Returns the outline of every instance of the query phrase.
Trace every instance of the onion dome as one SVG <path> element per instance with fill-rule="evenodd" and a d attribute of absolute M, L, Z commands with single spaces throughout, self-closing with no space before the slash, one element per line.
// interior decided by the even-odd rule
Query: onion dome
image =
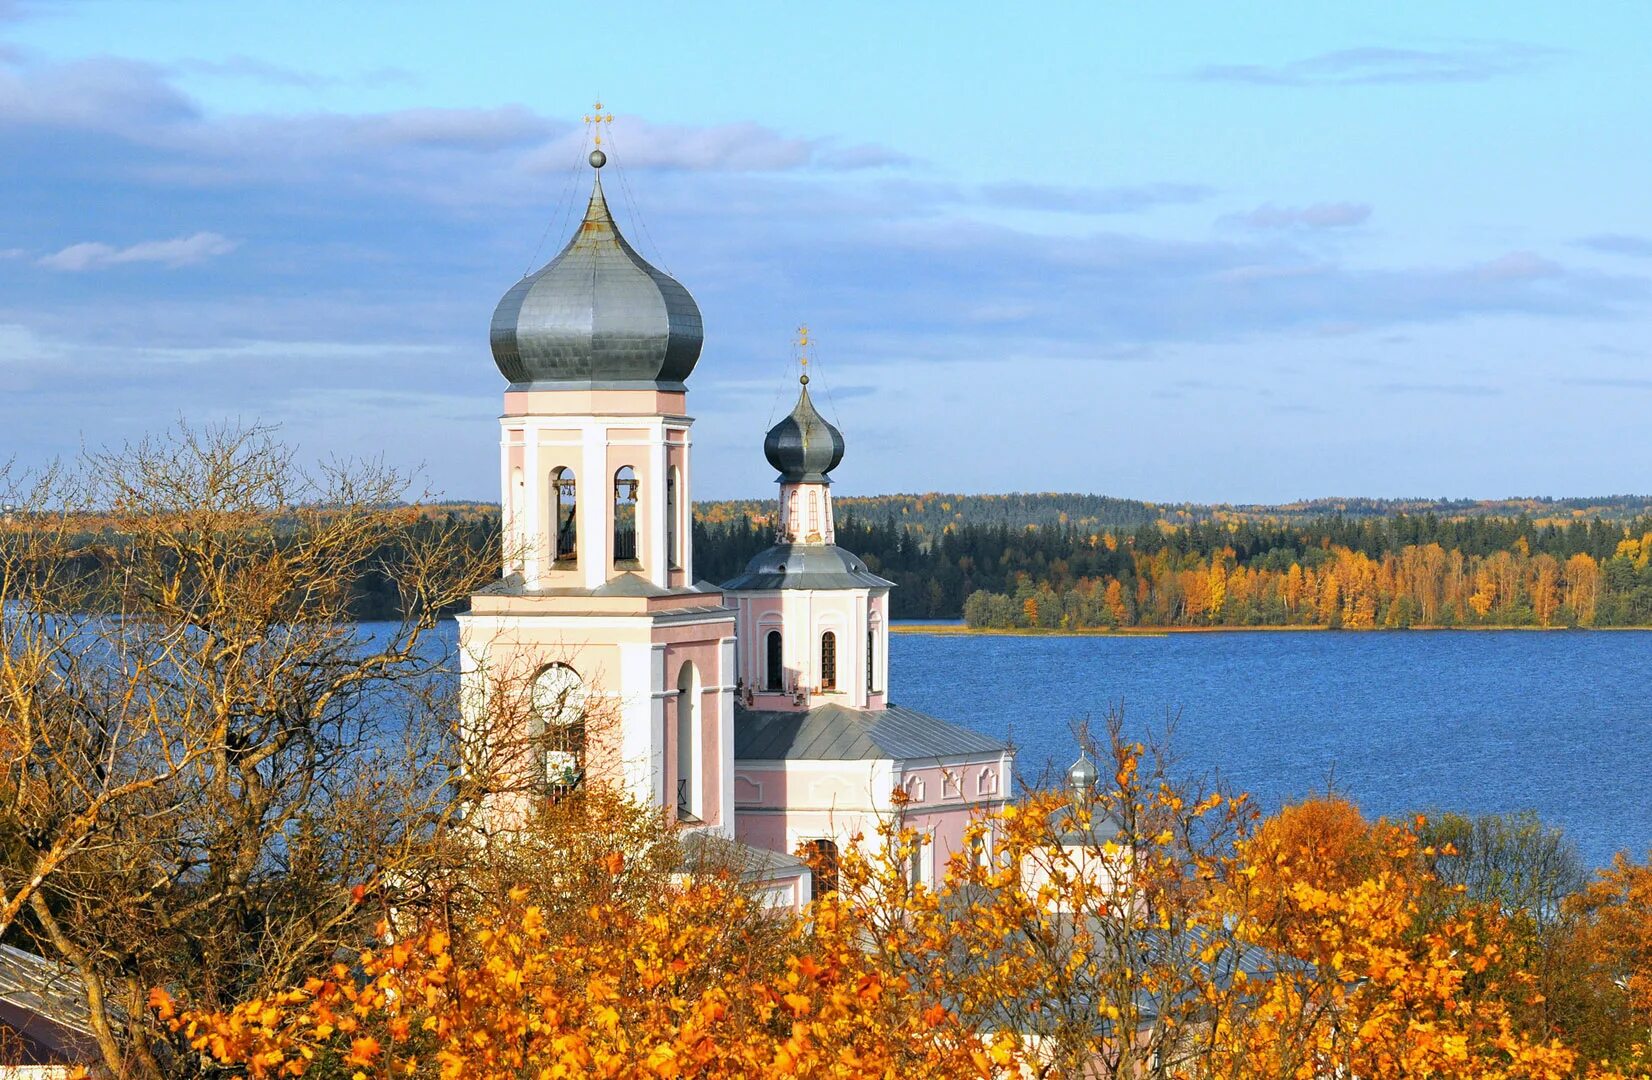
<path fill-rule="evenodd" d="M 828 473 L 840 463 L 846 447 L 841 432 L 823 418 L 814 407 L 807 391 L 808 375 L 803 375 L 800 380 L 802 387 L 798 401 L 791 413 L 768 431 L 764 441 L 764 454 L 769 463 L 780 472 L 780 481 L 784 483 L 830 483 Z"/>
<path fill-rule="evenodd" d="M 703 337 L 702 314 L 684 286 L 646 262 L 619 233 L 606 202 L 598 174 L 582 225 L 565 247 L 548 265 L 517 282 L 497 305 L 491 324 L 491 345 L 496 364 L 515 389 L 650 389 L 681 391 L 699 356 Z M 593 167 L 600 169 L 607 157 L 599 150 L 590 155 Z"/>
<path fill-rule="evenodd" d="M 1082 751 L 1081 756 L 1067 771 L 1067 785 L 1069 793 L 1076 798 L 1088 798 L 1095 788 L 1100 774 L 1095 766 Z"/>

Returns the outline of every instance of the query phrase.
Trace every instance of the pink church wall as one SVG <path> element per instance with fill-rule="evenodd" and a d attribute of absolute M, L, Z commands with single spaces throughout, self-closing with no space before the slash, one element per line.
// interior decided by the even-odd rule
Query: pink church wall
<path fill-rule="evenodd" d="M 887 706 L 887 646 L 886 597 L 863 590 L 828 591 L 793 591 L 740 595 L 737 600 L 739 615 L 739 672 L 753 708 L 781 710 L 805 709 L 832 702 L 854 708 L 880 709 Z M 767 692 L 767 635 L 776 628 L 783 634 L 783 666 L 782 693 Z M 836 634 L 836 689 L 827 691 L 822 684 L 822 638 L 827 630 Z M 869 658 L 873 667 L 872 690 L 868 693 L 866 667 Z M 874 640 L 873 656 L 867 657 L 867 636 L 870 629 Z M 801 702 L 786 690 L 796 687 L 804 691 Z"/>
<path fill-rule="evenodd" d="M 669 692 L 677 689 L 685 662 L 694 664 L 701 689 L 694 721 L 700 737 L 698 815 L 707 825 L 722 826 L 722 794 L 725 781 L 721 766 L 727 748 L 722 746 L 721 705 L 721 687 L 727 685 L 727 675 L 720 670 L 721 646 L 718 639 L 704 640 L 705 627 L 662 627 L 656 640 L 667 640 L 697 631 L 699 640 L 668 644 L 664 658 L 665 689 Z M 678 782 L 678 695 L 672 692 L 664 701 L 664 763 L 667 804 L 672 814 L 676 813 Z"/>

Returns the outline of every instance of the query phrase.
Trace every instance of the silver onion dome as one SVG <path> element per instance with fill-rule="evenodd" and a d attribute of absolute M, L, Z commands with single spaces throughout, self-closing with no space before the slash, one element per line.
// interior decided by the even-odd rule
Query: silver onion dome
<path fill-rule="evenodd" d="M 1082 751 L 1080 758 L 1071 765 L 1066 775 L 1068 792 L 1076 798 L 1087 798 L 1095 788 L 1100 775 L 1096 767 Z"/>
<path fill-rule="evenodd" d="M 798 401 L 791 413 L 767 432 L 764 442 L 764 454 L 769 463 L 779 471 L 781 483 L 830 483 L 829 472 L 841 462 L 846 446 L 841 432 L 823 418 L 811 403 L 807 387 L 808 379 L 806 375 L 801 378 L 802 387 Z"/>
<path fill-rule="evenodd" d="M 498 368 L 516 389 L 633 389 L 682 390 L 701 353 L 703 334 L 701 314 L 691 295 L 679 282 L 650 265 L 626 242 L 611 217 L 598 174 L 583 222 L 565 248 L 546 266 L 515 284 L 497 305 L 491 324 L 491 347 Z M 590 162 L 597 169 L 607 160 L 594 151 Z"/>

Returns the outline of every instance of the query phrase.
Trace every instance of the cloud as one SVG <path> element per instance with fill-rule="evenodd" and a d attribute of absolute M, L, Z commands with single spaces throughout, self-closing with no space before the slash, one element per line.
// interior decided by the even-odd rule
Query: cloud
<path fill-rule="evenodd" d="M 1222 219 L 1224 223 L 1234 224 L 1256 229 L 1327 229 L 1351 227 L 1362 224 L 1371 216 L 1372 208 L 1367 204 L 1344 202 L 1323 202 L 1300 207 L 1282 207 L 1269 203 L 1243 214 L 1231 215 Z"/>
<path fill-rule="evenodd" d="M 1499 396 L 1503 393 L 1502 389 L 1492 386 L 1476 384 L 1408 383 L 1396 382 L 1381 384 L 1372 388 L 1381 393 L 1390 394 L 1416 394 L 1479 397 Z"/>
<path fill-rule="evenodd" d="M 47 268 L 64 271 L 97 270 L 119 265 L 138 263 L 153 263 L 175 268 L 196 264 L 231 252 L 238 246 L 237 242 L 215 232 L 198 232 L 192 235 L 165 240 L 147 241 L 120 248 L 101 242 L 81 242 L 38 259 L 38 264 Z"/>
<path fill-rule="evenodd" d="M 197 116 L 196 106 L 166 82 L 162 70 L 151 64 L 105 57 L 36 67 L 19 64 L 15 58 L 0 58 L 0 125 L 0 130 L 12 125 L 56 126 L 140 136 L 160 125 L 176 123 Z"/>
<path fill-rule="evenodd" d="M 1502 255 L 1473 267 L 1471 272 L 1476 276 L 1489 281 L 1526 281 L 1559 276 L 1564 272 L 1559 264 L 1528 251 L 1517 251 Z"/>
<path fill-rule="evenodd" d="M 1024 209 L 1100 214 L 1132 213 L 1161 205 L 1189 204 L 1205 200 L 1215 193 L 1208 185 L 1168 182 L 1093 188 L 1015 182 L 984 185 L 980 190 L 982 197 L 992 203 L 1017 206 Z"/>
<path fill-rule="evenodd" d="M 1652 378 L 1636 377 L 1569 377 L 1557 381 L 1567 385 L 1621 389 L 1652 390 Z"/>
<path fill-rule="evenodd" d="M 1477 82 L 1532 71 L 1558 54 L 1555 49 L 1512 42 L 1494 42 L 1431 50 L 1367 46 L 1334 51 L 1280 64 L 1228 64 L 1203 66 L 1190 73 L 1195 80 L 1271 86 L 1332 86 Z"/>
<path fill-rule="evenodd" d="M 354 77 L 329 76 L 279 65 L 243 55 L 234 55 L 222 60 L 187 59 L 174 63 L 169 70 L 183 74 L 254 81 L 276 86 L 306 89 L 320 89 L 344 86 L 360 86 L 411 85 L 419 82 L 416 74 L 405 69 L 388 67 L 374 69 Z"/>
<path fill-rule="evenodd" d="M 1580 239 L 1577 243 L 1581 246 L 1600 252 L 1643 258 L 1652 258 L 1652 238 L 1625 234 L 1601 234 Z"/>

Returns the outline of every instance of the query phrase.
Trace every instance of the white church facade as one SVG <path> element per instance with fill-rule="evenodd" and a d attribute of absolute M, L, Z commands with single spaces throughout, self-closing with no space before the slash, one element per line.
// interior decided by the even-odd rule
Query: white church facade
<path fill-rule="evenodd" d="M 893 703 L 888 660 L 890 583 L 835 543 L 830 473 L 844 457 L 844 437 L 815 410 L 804 378 L 795 409 L 768 433 L 762 449 L 780 484 L 775 544 L 721 586 L 694 578 L 691 524 L 692 442 L 686 383 L 699 358 L 704 333 L 698 307 L 683 285 L 647 263 L 622 237 L 609 212 L 597 171 L 586 215 L 560 254 L 511 288 L 496 308 L 490 334 L 495 363 L 508 382 L 500 424 L 503 573 L 459 618 L 463 697 L 475 711 L 501 686 L 527 686 L 526 721 L 543 735 L 529 768 L 544 781 L 528 798 L 553 798 L 579 784 L 615 783 L 690 829 L 735 841 L 774 903 L 800 908 L 825 881 L 843 844 L 875 844 L 877 822 L 897 816 L 929 841 L 909 869 L 916 880 L 935 881 L 974 817 L 1002 806 L 1011 791 L 1012 751 L 998 740 Z M 816 881 L 799 853 L 828 868 Z M 607 161 L 600 149 L 590 156 L 596 171 Z M 597 731 L 584 718 L 609 718 Z"/>

